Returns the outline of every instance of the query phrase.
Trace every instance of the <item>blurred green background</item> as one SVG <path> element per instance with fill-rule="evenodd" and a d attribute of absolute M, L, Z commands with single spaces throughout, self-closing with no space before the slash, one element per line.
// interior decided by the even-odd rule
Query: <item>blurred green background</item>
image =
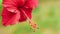
<path fill-rule="evenodd" d="M 35 31 L 37 32 L 32 32 L 34 31 L 30 29 L 30 25 L 29 25 L 28 21 L 26 21 L 22 23 L 16 24 L 11 26 L 5 27 L 3 26 L 1 20 L 2 20 L 1 17 L 2 18 L 0 15 L 0 30 L 0 34 L 60 34 L 60 0 L 39 0 L 39 4 L 37 8 L 33 10 L 33 14 L 32 12 L 33 18 L 32 19 L 34 20 L 39 27 L 40 28 Z M 0 14 L 1 15 L 2 9 L 2 0 L 0 0 Z"/>

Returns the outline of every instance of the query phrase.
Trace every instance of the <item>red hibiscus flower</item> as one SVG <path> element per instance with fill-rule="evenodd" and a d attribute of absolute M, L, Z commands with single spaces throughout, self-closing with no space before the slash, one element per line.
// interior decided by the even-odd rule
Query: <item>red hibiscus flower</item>
<path fill-rule="evenodd" d="M 3 6 L 2 19 L 2 23 L 4 26 L 11 25 L 16 24 L 14 23 L 26 21 L 27 18 L 30 22 L 32 25 L 31 18 L 32 16 L 31 15 L 32 11 L 38 4 L 37 0 L 3 0 L 2 4 Z"/>

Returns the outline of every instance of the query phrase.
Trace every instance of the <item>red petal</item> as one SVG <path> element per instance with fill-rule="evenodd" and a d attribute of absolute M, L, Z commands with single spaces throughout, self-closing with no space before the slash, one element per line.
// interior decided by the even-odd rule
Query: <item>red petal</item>
<path fill-rule="evenodd" d="M 4 8 L 2 16 L 2 22 L 4 26 L 6 26 L 10 24 L 11 24 L 11 25 L 16 23 L 16 21 L 17 23 L 20 17 L 20 15 L 18 14 L 20 14 L 18 10 L 17 13 L 13 13 L 6 10 L 8 9 Z"/>
<path fill-rule="evenodd" d="M 34 7 L 38 6 L 38 0 L 27 0 L 26 3 L 25 7 L 30 8 L 36 8 Z"/>
<path fill-rule="evenodd" d="M 3 0 L 3 4 L 2 2 L 4 9 L 5 7 L 8 11 L 12 12 L 16 12 L 13 10 L 16 10 L 18 5 L 17 5 L 16 1 L 17 2 L 16 0 Z"/>
<path fill-rule="evenodd" d="M 32 16 L 31 13 L 32 15 L 32 9 L 30 8 L 23 8 L 21 9 L 20 10 L 20 17 L 19 21 L 21 22 L 26 21 L 27 17 L 26 16 L 23 12 L 24 11 L 27 15 L 29 18 L 30 20 Z"/>

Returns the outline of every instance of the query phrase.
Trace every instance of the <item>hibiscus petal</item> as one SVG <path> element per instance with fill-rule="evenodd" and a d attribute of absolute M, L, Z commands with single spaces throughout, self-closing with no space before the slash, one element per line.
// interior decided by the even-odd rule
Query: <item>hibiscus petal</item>
<path fill-rule="evenodd" d="M 20 7 L 20 17 L 19 21 L 21 22 L 26 21 L 27 18 L 23 12 L 24 11 L 26 13 L 30 20 L 32 16 L 31 13 L 32 15 L 32 9 L 30 8 L 24 8 L 23 6 L 22 10 Z"/>
<path fill-rule="evenodd" d="M 13 0 L 3 0 L 3 3 L 2 4 L 4 8 L 8 8 L 6 9 L 11 12 L 16 12 L 13 10 L 17 10 L 17 5 L 16 0 L 15 1 Z"/>
<path fill-rule="evenodd" d="M 28 8 L 36 8 L 34 7 L 38 6 L 38 0 L 27 0 L 25 4 L 25 7 Z"/>
<path fill-rule="evenodd" d="M 9 24 L 10 22 L 10 25 L 16 24 L 19 20 L 20 16 L 20 12 L 18 12 L 13 16 L 12 17 L 8 22 Z M 18 11 L 17 9 L 16 11 Z"/>
<path fill-rule="evenodd" d="M 12 25 L 18 22 L 18 21 L 20 17 L 20 12 L 17 10 L 16 9 L 17 13 L 13 13 L 8 11 L 5 9 L 3 10 L 6 12 L 2 12 L 6 14 L 2 14 L 2 23 L 4 26 L 8 26 L 9 24 Z"/>

